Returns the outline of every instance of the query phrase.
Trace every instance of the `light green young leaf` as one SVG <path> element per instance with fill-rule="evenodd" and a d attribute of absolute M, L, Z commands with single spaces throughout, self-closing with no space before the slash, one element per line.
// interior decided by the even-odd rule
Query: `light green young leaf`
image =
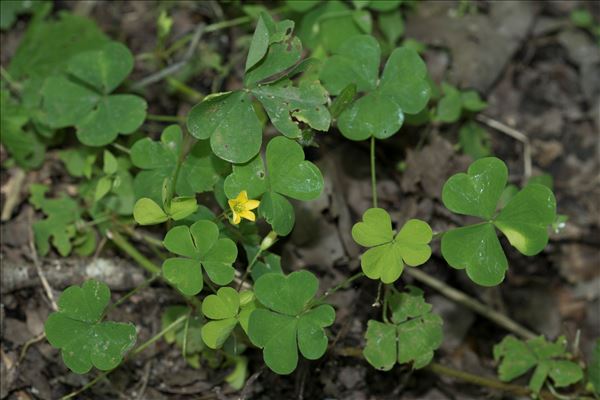
<path fill-rule="evenodd" d="M 104 176 L 99 179 L 97 183 L 94 197 L 94 201 L 98 201 L 102 199 L 106 194 L 108 194 L 112 187 L 113 181 L 110 177 L 106 176 Z"/>
<path fill-rule="evenodd" d="M 379 14 L 378 20 L 378 24 L 381 31 L 391 46 L 395 46 L 400 38 L 404 33 L 405 28 L 402 14 L 399 9 L 395 11 L 384 13 Z"/>
<path fill-rule="evenodd" d="M 110 322 L 100 322 L 104 312 L 110 300 L 110 290 L 106 285 L 94 280 L 88 280 L 81 286 L 71 286 L 62 293 L 58 302 L 59 308 L 58 312 L 51 313 L 45 324 L 46 337 L 52 346 L 61 350 L 63 360 L 69 369 L 76 373 L 81 374 L 88 372 L 93 366 L 104 371 L 110 370 L 119 365 L 127 351 L 134 345 L 136 338 L 136 330 L 133 324 Z"/>
<path fill-rule="evenodd" d="M 161 317 L 161 325 L 162 329 L 166 329 L 170 325 L 182 316 L 189 315 L 189 321 L 187 324 L 187 337 L 185 324 L 181 324 L 173 328 L 164 335 L 164 338 L 167 343 L 174 343 L 183 350 L 183 343 L 186 342 L 186 352 L 185 356 L 186 360 L 189 364 L 198 368 L 194 360 L 196 359 L 198 354 L 206 348 L 201 336 L 201 330 L 206 321 L 199 312 L 192 312 L 188 306 L 178 305 L 166 307 Z"/>
<path fill-rule="evenodd" d="M 304 357 L 312 360 L 320 358 L 326 350 L 327 344 L 327 337 L 324 332 L 324 328 L 333 324 L 335 317 L 335 310 L 330 305 L 321 305 L 314 308 L 310 308 L 310 302 L 314 297 L 318 288 L 318 280 L 313 274 L 307 271 L 296 271 L 287 276 L 276 274 L 265 274 L 258 279 L 255 284 L 255 293 L 257 298 L 267 309 L 258 308 L 251 313 L 249 321 L 248 334 L 253 344 L 263 349 L 263 358 L 268 367 L 276 373 L 285 375 L 290 373 L 296 368 L 298 359 L 298 349 Z"/>
<path fill-rule="evenodd" d="M 444 92 L 444 95 L 439 102 L 437 106 L 435 117 L 437 121 L 448 123 L 454 123 L 460 118 L 463 102 L 460 91 L 456 88 L 446 83 L 442 83 L 442 87 Z"/>
<path fill-rule="evenodd" d="M 194 213 L 198 209 L 198 205 L 195 197 L 176 197 L 171 200 L 169 207 L 168 214 L 174 221 L 178 221 L 183 219 Z"/>
<path fill-rule="evenodd" d="M 237 248 L 234 242 L 229 239 L 223 238 L 219 239 L 219 229 L 215 223 L 205 220 L 200 220 L 189 227 L 185 226 L 177 226 L 168 231 L 163 242 L 167 250 L 181 257 L 167 259 L 163 263 L 163 274 L 166 279 L 173 284 L 183 293 L 190 296 L 197 294 L 203 289 L 202 267 L 212 282 L 219 285 L 227 285 L 233 280 L 234 270 L 231 264 L 237 259 Z"/>
<path fill-rule="evenodd" d="M 474 112 L 478 112 L 484 110 L 488 104 L 482 100 L 477 92 L 473 90 L 468 90 L 461 93 L 462 108 L 468 111 Z"/>
<path fill-rule="evenodd" d="M 108 150 L 104 150 L 103 157 L 103 172 L 108 175 L 111 175 L 116 173 L 118 169 L 118 164 L 117 160 L 113 154 L 109 151 Z"/>
<path fill-rule="evenodd" d="M 141 225 L 152 225 L 161 223 L 167 221 L 169 217 L 158 204 L 151 199 L 147 198 L 140 198 L 135 204 L 133 211 L 133 215 L 136 222 Z"/>
<path fill-rule="evenodd" d="M 461 126 L 459 133 L 459 143 L 464 153 L 468 154 L 470 156 L 475 160 L 492 155 L 490 136 L 487 131 L 478 124 L 472 121 L 470 121 Z"/>
<path fill-rule="evenodd" d="M 394 238 L 391 226 L 391 220 L 388 213 L 384 209 L 372 208 L 363 213 L 363 221 L 354 225 L 352 231 L 353 239 L 359 244 L 365 247 L 370 247 L 361 258 L 361 266 L 366 276 L 372 279 L 379 279 L 384 283 L 393 283 L 400 277 L 405 263 L 410 266 L 417 266 L 426 262 L 431 255 L 431 249 L 428 244 L 432 238 L 432 231 L 428 224 L 420 220 L 414 219 L 408 221 Z"/>

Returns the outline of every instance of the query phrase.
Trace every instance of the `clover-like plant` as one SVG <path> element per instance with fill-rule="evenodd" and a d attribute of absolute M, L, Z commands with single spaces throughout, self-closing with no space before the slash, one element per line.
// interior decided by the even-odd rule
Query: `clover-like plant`
<path fill-rule="evenodd" d="M 298 360 L 298 349 L 305 358 L 312 360 L 320 358 L 326 352 L 328 340 L 323 328 L 332 325 L 335 319 L 335 310 L 328 304 L 314 305 L 312 301 L 318 289 L 318 280 L 313 274 L 307 271 L 296 271 L 286 276 L 273 273 L 268 273 L 260 277 L 255 284 L 255 294 L 258 300 L 265 308 L 258 308 L 251 313 L 249 321 L 248 332 L 249 337 L 253 344 L 263 349 L 263 357 L 266 364 L 270 369 L 279 374 L 289 374 L 296 368 Z"/>
<path fill-rule="evenodd" d="M 219 229 L 215 223 L 205 220 L 200 220 L 189 226 L 177 226 L 168 231 L 163 242 L 165 247 L 171 252 L 182 257 L 170 258 L 163 262 L 163 276 L 184 294 L 191 296 L 200 292 L 203 287 L 203 268 L 211 281 L 219 285 L 227 285 L 234 279 L 234 270 L 231 264 L 237 259 L 237 248 L 234 242 L 227 238 L 219 238 Z"/>
<path fill-rule="evenodd" d="M 463 112 L 478 112 L 483 110 L 487 107 L 487 103 L 481 99 L 479 95 L 476 91 L 472 90 L 461 91 L 457 88 L 445 82 L 442 85 L 442 89 L 444 94 L 439 101 L 435 110 L 434 119 L 436 121 L 447 123 L 453 123 L 458 121 Z"/>
<path fill-rule="evenodd" d="M 496 212 L 497 206 L 507 182 L 508 174 L 507 168 L 503 161 L 493 157 L 476 160 L 469 168 L 467 173 L 461 173 L 451 176 L 443 187 L 442 198 L 444 205 L 453 212 L 483 219 L 480 223 L 450 230 L 443 235 L 441 244 L 442 254 L 450 266 L 459 269 L 466 269 L 467 275 L 476 283 L 483 286 L 493 286 L 499 284 L 504 278 L 508 262 L 495 231 L 496 227 L 505 235 L 510 243 L 522 254 L 530 256 L 541 252 L 548 242 L 548 226 L 554 222 L 556 217 L 556 202 L 552 191 L 545 186 L 538 184 L 529 184 L 515 195 L 500 211 Z"/>
<path fill-rule="evenodd" d="M 230 170 L 229 164 L 216 157 L 211 151 L 208 141 L 199 141 L 192 146 L 184 157 L 183 133 L 178 125 L 171 125 L 164 129 L 159 142 L 148 138 L 139 139 L 131 148 L 131 159 L 134 166 L 143 169 L 135 177 L 134 186 L 137 199 L 147 197 L 158 203 L 161 199 L 161 186 L 156 184 L 158 182 L 162 183 L 165 179 L 176 180 L 175 193 L 180 196 L 192 196 L 196 193 L 214 190 L 212 189 L 221 176 L 226 175 Z"/>
<path fill-rule="evenodd" d="M 202 311 L 205 316 L 211 320 L 202 327 L 202 338 L 208 347 L 215 349 L 220 348 L 228 338 L 235 327 L 238 323 L 247 334 L 249 318 L 256 305 L 253 292 L 249 291 L 245 291 L 239 292 L 230 287 L 221 287 L 216 294 L 207 296 L 202 303 Z"/>
<path fill-rule="evenodd" d="M 46 112 L 45 122 L 52 128 L 77 127 L 77 138 L 84 144 L 91 146 L 101 146 L 111 143 L 120 134 L 130 134 L 137 130 L 146 118 L 146 101 L 140 97 L 128 94 L 111 94 L 124 80 L 130 73 L 133 68 L 133 57 L 128 48 L 118 42 L 110 42 L 100 49 L 83 52 L 76 55 L 68 61 L 67 76 L 54 76 L 46 80 L 42 89 L 44 108 Z"/>
<path fill-rule="evenodd" d="M 376 368 L 382 370 L 390 370 L 397 362 L 401 364 L 412 362 L 413 368 L 421 368 L 429 364 L 433 357 L 433 353 L 441 344 L 443 335 L 442 328 L 442 320 L 438 315 L 431 312 L 432 306 L 424 301 L 423 291 L 413 286 L 408 286 L 406 292 L 395 292 L 389 296 L 388 304 L 391 317 L 389 321 L 382 322 L 374 320 L 369 320 L 366 335 L 367 343 L 363 353 L 367 361 Z"/>
<path fill-rule="evenodd" d="M 92 241 L 91 246 L 91 251 L 93 251 L 95 244 L 95 236 L 88 229 L 79 233 L 75 223 L 81 220 L 81 209 L 75 200 L 65 195 L 55 199 L 49 199 L 44 196 L 49 187 L 38 184 L 31 184 L 30 189 L 31 194 L 30 201 L 33 206 L 46 214 L 47 218 L 34 222 L 32 226 L 37 250 L 42 255 L 46 255 L 50 249 L 50 243 L 55 247 L 62 256 L 66 256 L 70 254 L 74 246 L 78 248 L 77 244 L 85 244 L 83 254 L 89 254 L 90 244 L 88 241 Z M 76 241 L 79 236 L 80 240 Z"/>
<path fill-rule="evenodd" d="M 85 281 L 82 286 L 71 286 L 62 293 L 58 301 L 59 311 L 50 314 L 45 324 L 45 335 L 52 346 L 61 350 L 63 360 L 69 369 L 76 373 L 81 374 L 88 372 L 93 366 L 101 370 L 110 370 L 118 366 L 129 349 L 136 343 L 136 330 L 133 324 L 113 322 L 102 322 L 105 310 L 110 300 L 110 290 L 105 284 L 94 280 Z"/>
<path fill-rule="evenodd" d="M 583 371 L 577 363 L 569 360 L 569 355 L 566 350 L 566 339 L 562 336 L 553 343 L 548 341 L 542 336 L 525 341 L 520 340 L 512 336 L 506 336 L 501 342 L 494 347 L 494 359 L 499 362 L 498 373 L 501 380 L 510 381 L 522 375 L 535 368 L 528 385 L 532 391 L 538 393 L 548 377 L 553 380 L 555 387 L 565 387 L 578 382 L 583 378 Z"/>
<path fill-rule="evenodd" d="M 312 200 L 319 196 L 323 187 L 323 179 L 320 171 L 314 164 L 306 160 L 301 146 L 294 141 L 283 137 L 275 137 L 268 143 L 266 151 L 266 169 L 261 155 L 258 155 L 247 163 L 240 165 L 234 165 L 232 173 L 225 179 L 224 188 L 226 196 L 231 199 L 236 198 L 241 191 L 247 191 L 248 197 L 254 199 L 262 196 L 259 211 L 272 226 L 274 231 L 283 236 L 288 235 L 294 226 L 295 218 L 293 207 L 285 196 L 299 200 Z"/>
<path fill-rule="evenodd" d="M 330 116 L 325 104 L 327 100 L 327 94 L 318 81 L 303 81 L 296 88 L 289 79 L 303 69 L 306 64 L 300 64 L 297 68 L 293 68 L 301 58 L 302 46 L 300 40 L 292 35 L 294 25 L 293 21 L 287 20 L 276 22 L 267 14 L 261 14 L 250 47 L 246 62 L 244 83 L 246 87 L 242 90 L 211 95 L 192 109 L 188 117 L 187 125 L 191 134 L 198 139 L 209 139 L 212 150 L 218 157 L 233 163 L 247 163 L 260 151 L 262 140 L 262 127 L 253 105 L 251 94 L 262 104 L 275 127 L 286 136 L 296 138 L 301 136 L 300 121 L 315 129 L 325 131 L 329 128 Z"/>
<path fill-rule="evenodd" d="M 390 217 L 386 210 L 379 208 L 371 208 L 364 212 L 362 222 L 356 223 L 352 229 L 352 236 L 355 242 L 362 246 L 370 248 L 361 256 L 361 267 L 366 276 L 372 279 L 378 279 L 385 283 L 393 283 L 400 277 L 405 264 L 412 266 L 417 266 L 426 262 L 431 257 L 431 249 L 428 244 L 432 238 L 432 230 L 426 222 L 415 219 L 409 220 L 395 236 Z"/>
<path fill-rule="evenodd" d="M 404 114 L 418 114 L 426 105 L 430 96 L 430 87 L 427 77 L 426 65 L 415 50 L 405 47 L 396 48 L 390 55 L 380 78 L 379 77 L 380 48 L 378 42 L 369 34 L 351 38 L 344 42 L 334 54 L 324 62 L 320 77 L 324 85 L 332 94 L 337 95 L 348 85 L 355 84 L 359 92 L 367 92 L 367 94 L 350 104 L 341 114 L 338 119 L 338 127 L 345 137 L 352 140 L 364 140 L 369 138 L 386 139 L 395 134 L 404 123 Z"/>

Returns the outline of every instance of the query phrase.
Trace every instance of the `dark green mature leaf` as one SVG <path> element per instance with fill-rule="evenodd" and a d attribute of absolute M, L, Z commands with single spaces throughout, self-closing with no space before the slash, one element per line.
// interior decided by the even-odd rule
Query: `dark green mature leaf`
<path fill-rule="evenodd" d="M 267 307 L 266 309 L 259 308 L 253 311 L 249 320 L 248 335 L 253 344 L 263 349 L 263 358 L 268 367 L 276 373 L 285 375 L 290 373 L 296 368 L 298 360 L 298 349 L 304 357 L 312 360 L 320 358 L 325 352 L 327 347 L 327 337 L 324 332 L 324 328 L 333 324 L 335 317 L 335 310 L 329 305 L 320 305 L 313 308 L 310 304 L 318 289 L 318 280 L 313 274 L 307 271 L 296 271 L 287 276 L 272 273 L 261 276 L 255 283 L 255 294 L 260 303 Z"/>
<path fill-rule="evenodd" d="M 16 20 L 17 16 L 22 14 L 37 13 L 46 7 L 50 8 L 50 6 L 47 2 L 40 0 L 41 1 L 19 0 L 7 0 L 0 2 L 0 29 L 5 30 L 11 27 Z"/>
<path fill-rule="evenodd" d="M 187 126 L 191 134 L 198 139 L 210 139 L 211 148 L 216 155 L 224 160 L 234 163 L 245 163 L 254 157 L 260 149 L 262 138 L 262 129 L 261 124 L 253 108 L 251 99 L 248 94 L 242 91 L 236 91 L 208 97 L 202 102 L 193 107 L 188 116 Z"/>
<path fill-rule="evenodd" d="M 497 158 L 490 157 L 478 160 L 469 167 L 467 174 L 459 173 L 449 178 L 443 188 L 442 199 L 447 208 L 456 213 L 474 216 L 484 219 L 481 223 L 448 231 L 442 236 L 442 254 L 450 266 L 459 269 L 466 269 L 469 277 L 475 282 L 484 286 L 493 286 L 499 284 L 504 278 L 508 263 L 496 234 L 494 226 L 503 232 L 511 244 L 524 255 L 534 255 L 543 250 L 548 240 L 548 227 L 556 220 L 556 202 L 551 190 L 539 184 L 531 184 L 512 197 L 496 216 L 496 210 L 501 201 L 508 175 L 506 165 Z"/>
<path fill-rule="evenodd" d="M 322 131 L 328 131 L 331 117 L 325 105 L 328 99 L 327 93 L 317 81 L 302 81 L 298 87 L 292 86 L 292 82 L 286 78 L 272 84 L 258 86 L 251 91 L 265 108 L 273 125 L 286 136 L 292 138 L 297 138 L 301 136 L 302 132 L 297 121 L 305 123 L 314 129 Z"/>
<path fill-rule="evenodd" d="M 294 22 L 290 20 L 284 20 L 276 23 L 268 13 L 264 12 L 260 14 L 250 47 L 246 63 L 245 70 L 247 71 L 253 67 L 262 60 L 267 55 L 269 47 L 272 44 L 289 40 L 294 27 Z"/>
<path fill-rule="evenodd" d="M 234 270 L 231 264 L 237 259 L 237 248 L 234 242 L 226 238 L 219 238 L 219 228 L 215 223 L 205 220 L 200 220 L 189 227 L 185 226 L 177 226 L 168 231 L 163 241 L 165 248 L 171 252 L 182 257 L 166 259 L 163 263 L 163 271 L 164 277 L 186 295 L 194 295 L 200 292 L 203 287 L 202 267 L 203 267 L 211 281 L 219 285 L 229 284 L 234 279 Z"/>
<path fill-rule="evenodd" d="M 366 276 L 372 279 L 379 279 L 384 283 L 393 283 L 400 277 L 405 263 L 410 266 L 417 266 L 426 262 L 431 255 L 431 249 L 428 244 L 432 238 L 432 231 L 428 224 L 420 220 L 414 219 L 409 220 L 395 237 L 392 229 L 390 216 L 383 208 L 370 208 L 363 215 L 363 221 L 355 224 L 352 230 L 352 237 L 360 246 L 370 247 L 361 258 L 361 266 Z"/>
<path fill-rule="evenodd" d="M 388 59 L 377 88 L 353 103 L 341 114 L 338 120 L 338 125 L 343 135 L 352 140 L 363 140 L 373 136 L 379 139 L 384 139 L 390 137 L 398 131 L 404 122 L 405 114 L 418 114 L 426 105 L 430 96 L 430 86 L 427 80 L 427 72 L 425 64 L 416 51 L 405 47 L 401 47 L 394 50 Z M 334 62 L 330 68 L 329 74 L 337 73 L 344 77 L 344 68 L 335 69 L 338 65 Z M 353 46 L 354 37 L 343 45 L 349 47 Z"/>
<path fill-rule="evenodd" d="M 47 199 L 44 194 L 49 190 L 45 185 L 33 184 L 30 187 L 31 196 L 30 201 L 36 209 L 40 210 L 47 215 L 47 218 L 33 223 L 33 228 L 37 251 L 40 255 L 44 256 L 50 251 L 50 241 L 62 256 L 66 256 L 71 252 L 72 246 L 71 240 L 75 237 L 76 233 L 74 223 L 81 219 L 81 211 L 76 201 L 64 195 L 58 199 Z"/>
<path fill-rule="evenodd" d="M 535 367 L 535 371 L 530 380 L 529 387 L 537 394 L 548 377 L 552 379 L 556 387 L 565 387 L 580 381 L 583 377 L 583 371 L 576 363 L 567 360 L 568 354 L 566 350 L 566 339 L 562 337 L 558 338 L 556 342 L 547 342 L 542 335 L 524 342 L 512 336 L 506 336 L 501 342 L 494 347 L 494 359 L 500 362 L 498 369 L 499 378 L 503 381 L 510 381 L 524 374 Z"/>
<path fill-rule="evenodd" d="M 1 130 L 0 140 L 2 144 L 14 158 L 18 165 L 25 168 L 35 168 L 40 166 L 43 161 L 45 153 L 45 147 L 35 133 L 25 130 L 25 126 L 30 119 L 29 111 L 10 97 L 10 93 L 6 90 L 2 89 L 0 92 L 0 132 Z"/>
<path fill-rule="evenodd" d="M 367 344 L 363 352 L 367 361 L 376 368 L 382 370 L 390 370 L 396 362 L 401 363 L 412 362 L 413 368 L 423 368 L 432 360 L 434 350 L 438 348 L 442 341 L 442 320 L 438 315 L 430 313 L 432 307 L 425 302 L 422 291 L 415 287 L 409 286 L 407 292 L 394 292 L 389 299 L 389 308 L 392 314 L 391 322 L 381 322 L 373 320 L 369 320 L 366 335 Z"/>
<path fill-rule="evenodd" d="M 298 34 L 305 46 L 313 50 L 321 48 L 327 52 L 331 52 L 336 51 L 343 42 L 350 38 L 364 33 L 356 23 L 348 7 L 342 2 L 338 0 L 331 0 L 322 3 L 305 14 L 303 16 L 298 29 Z"/>
<path fill-rule="evenodd" d="M 9 72 L 14 79 L 21 80 L 28 78 L 45 78 L 61 72 L 66 71 L 67 65 L 71 57 L 85 51 L 99 49 L 110 40 L 97 26 L 94 22 L 89 19 L 70 13 L 64 12 L 59 14 L 59 20 L 48 20 L 34 19 L 30 24 L 8 68 Z"/>
<path fill-rule="evenodd" d="M 82 52 L 74 56 L 68 63 L 68 76 L 53 76 L 46 81 L 42 89 L 44 108 L 47 114 L 46 121 L 51 128 L 77 127 L 77 136 L 82 143 L 91 146 L 102 146 L 111 142 L 120 134 L 132 134 L 145 120 L 147 106 L 145 100 L 137 96 L 124 94 L 109 95 L 129 74 L 133 67 L 133 57 L 128 48 L 118 42 L 109 42 L 99 49 Z"/>
<path fill-rule="evenodd" d="M 295 65 L 300 60 L 302 51 L 302 43 L 297 37 L 293 36 L 285 41 L 273 43 L 269 47 L 265 57 L 251 68 L 247 70 L 244 78 L 244 82 L 248 87 L 252 87 L 264 80 L 280 73 Z"/>
<path fill-rule="evenodd" d="M 101 370 L 111 370 L 120 364 L 125 353 L 134 345 L 136 338 L 136 330 L 133 324 L 110 322 L 100 322 L 104 312 L 110 300 L 110 289 L 104 284 L 94 280 L 84 282 L 82 286 L 71 286 L 62 293 L 58 301 L 59 311 L 51 314 L 46 321 L 45 328 L 46 337 L 52 346 L 61 350 L 63 360 L 69 369 L 76 373 L 81 374 L 88 372 L 94 366 Z"/>
<path fill-rule="evenodd" d="M 157 182 L 162 182 L 167 178 L 173 180 L 182 149 L 182 131 L 178 125 L 171 125 L 164 129 L 160 141 L 153 141 L 149 138 L 140 139 L 131 147 L 131 158 L 134 166 L 143 169 L 135 178 L 134 187 L 137 198 L 147 197 L 158 203 L 161 203 L 161 189 Z M 199 192 L 211 191 L 221 176 L 229 172 L 229 165 L 211 153 L 209 141 L 203 140 L 196 143 L 191 149 L 182 163 L 176 183 L 176 194 L 183 196 L 191 196 Z"/>
<path fill-rule="evenodd" d="M 348 41 L 344 42 L 332 56 L 326 59 L 321 71 L 320 77 L 326 89 L 333 95 L 339 95 L 344 88 L 350 84 L 355 84 L 358 92 L 370 91 L 376 88 L 379 71 L 379 66 L 381 54 L 380 48 L 377 41 L 373 36 L 367 35 L 360 35 Z"/>
<path fill-rule="evenodd" d="M 267 144 L 266 155 L 268 176 L 260 154 L 246 164 L 233 166 L 233 173 L 226 178 L 224 187 L 227 197 L 231 199 L 236 198 L 239 193 L 245 190 L 250 198 L 255 199 L 264 194 L 259 210 L 278 234 L 283 236 L 289 234 L 293 226 L 294 220 L 293 208 L 285 196 L 300 200 L 312 200 L 319 196 L 323 187 L 323 178 L 318 168 L 311 162 L 304 160 L 304 153 L 301 146 L 289 139 L 282 137 L 275 137 Z"/>

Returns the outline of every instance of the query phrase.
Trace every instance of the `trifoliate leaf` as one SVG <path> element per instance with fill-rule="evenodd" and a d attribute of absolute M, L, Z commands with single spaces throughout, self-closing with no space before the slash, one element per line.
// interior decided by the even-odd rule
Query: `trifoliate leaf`
<path fill-rule="evenodd" d="M 234 242 L 229 239 L 223 238 L 219 239 L 219 228 L 215 223 L 205 220 L 200 220 L 189 227 L 185 226 L 177 226 L 168 231 L 163 242 L 167 250 L 182 257 L 166 259 L 163 263 L 163 273 L 166 279 L 173 284 L 183 293 L 191 296 L 200 292 L 203 287 L 202 267 L 203 267 L 211 281 L 219 285 L 227 285 L 234 279 L 234 270 L 231 264 L 237 259 L 237 248 Z"/>
<path fill-rule="evenodd" d="M 58 301 L 59 311 L 51 314 L 46 321 L 45 328 L 46 337 L 52 346 L 61 350 L 63 360 L 69 369 L 76 373 L 81 374 L 88 372 L 94 366 L 101 370 L 111 370 L 120 364 L 126 352 L 134 345 L 136 338 L 136 330 L 133 324 L 110 322 L 101 322 L 104 311 L 110 300 L 110 289 L 104 284 L 94 280 L 84 282 L 82 286 L 71 286 L 62 293 Z"/>
<path fill-rule="evenodd" d="M 565 387 L 580 381 L 583 377 L 583 371 L 577 364 L 566 359 L 568 355 L 566 351 L 566 341 L 564 337 L 559 337 L 555 343 L 547 342 L 542 335 L 524 342 L 512 336 L 506 336 L 501 342 L 494 347 L 494 359 L 500 363 L 498 369 L 499 378 L 503 381 L 510 381 L 524 374 L 535 367 L 535 371 L 530 380 L 529 387 L 537 394 L 548 377 L 552 379 L 556 387 Z"/>
<path fill-rule="evenodd" d="M 276 274 L 265 274 L 258 279 L 255 284 L 255 294 L 259 302 L 268 308 L 257 308 L 250 316 L 248 332 L 249 337 L 253 344 L 263 349 L 263 358 L 268 367 L 276 373 L 285 375 L 290 373 L 296 368 L 298 360 L 298 349 L 304 357 L 312 360 L 320 358 L 326 351 L 328 341 L 324 331 L 325 327 L 330 326 L 335 321 L 335 310 L 329 305 L 320 305 L 314 308 L 310 307 L 310 302 L 314 297 L 318 288 L 318 280 L 313 274 L 307 271 L 296 271 L 287 276 Z"/>
<path fill-rule="evenodd" d="M 425 107 L 430 97 L 430 86 L 427 80 L 427 72 L 425 64 L 416 51 L 405 47 L 399 47 L 394 50 L 388 59 L 377 88 L 353 103 L 339 116 L 338 125 L 343 135 L 352 140 L 363 140 L 373 136 L 380 139 L 388 138 L 397 132 L 404 122 L 405 114 L 417 114 Z M 347 45 L 352 47 L 352 42 Z M 354 41 L 349 38 L 348 42 Z"/>
<path fill-rule="evenodd" d="M 384 283 L 393 283 L 400 277 L 405 263 L 410 266 L 417 266 L 426 262 L 431 255 L 431 249 L 428 244 L 432 238 L 432 231 L 428 224 L 420 220 L 414 219 L 407 221 L 398 234 L 394 237 L 389 215 L 383 208 L 372 208 L 363 213 L 363 221 L 354 225 L 352 231 L 353 239 L 360 245 L 370 248 L 361 256 L 361 267 L 366 276 L 372 279 L 379 279 Z"/>
<path fill-rule="evenodd" d="M 382 370 L 390 370 L 396 362 L 401 364 L 411 362 L 413 367 L 418 369 L 426 366 L 432 360 L 434 350 L 438 348 L 442 341 L 442 320 L 438 315 L 430 313 L 431 306 L 425 302 L 422 290 L 410 286 L 408 292 L 394 292 L 389 299 L 389 310 L 392 314 L 391 322 L 381 322 L 373 320 L 369 320 L 366 335 L 367 344 L 363 353 L 368 362 L 376 368 Z"/>
<path fill-rule="evenodd" d="M 474 112 L 478 112 L 483 110 L 487 107 L 487 103 L 481 99 L 479 95 L 476 91 L 472 90 L 461 92 L 462 108 L 468 111 Z"/>
<path fill-rule="evenodd" d="M 213 153 L 224 160 L 234 163 L 245 163 L 255 156 L 260 149 L 262 138 L 262 126 L 253 108 L 251 99 L 248 94 L 242 91 L 238 91 L 212 96 L 193 107 L 188 116 L 187 126 L 191 134 L 198 139 L 210 139 L 210 143 Z"/>
<path fill-rule="evenodd" d="M 446 207 L 456 213 L 474 216 L 484 219 L 481 223 L 448 231 L 442 237 L 442 254 L 450 266 L 459 269 L 466 269 L 469 277 L 475 282 L 484 286 L 493 286 L 499 284 L 503 279 L 508 266 L 507 261 L 495 231 L 494 226 L 503 232 L 513 246 L 523 254 L 532 255 L 539 253 L 545 246 L 548 240 L 547 228 L 556 220 L 556 202 L 550 188 L 537 184 L 530 184 L 512 197 L 496 216 L 496 210 L 503 194 L 508 175 L 506 165 L 497 158 L 489 157 L 475 161 L 469 168 L 467 174 L 459 173 L 449 178 L 443 188 L 442 199 Z"/>
<path fill-rule="evenodd" d="M 103 146 L 113 141 L 120 134 L 132 134 L 145 120 L 147 106 L 145 100 L 135 95 L 122 94 L 110 95 L 112 91 L 118 87 L 133 69 L 133 57 L 128 48 L 118 42 L 110 42 L 98 50 L 85 51 L 74 56 L 68 63 L 69 76 L 58 76 L 50 78 L 45 82 L 42 92 L 44 99 L 44 107 L 47 113 L 47 123 L 53 128 L 61 128 L 73 125 L 77 127 L 77 136 L 82 143 L 91 146 Z"/>
<path fill-rule="evenodd" d="M 441 122 L 450 123 L 456 122 L 460 118 L 462 107 L 462 99 L 460 91 L 455 87 L 443 82 L 442 86 L 444 93 L 444 95 L 439 102 L 436 110 L 435 119 Z"/>

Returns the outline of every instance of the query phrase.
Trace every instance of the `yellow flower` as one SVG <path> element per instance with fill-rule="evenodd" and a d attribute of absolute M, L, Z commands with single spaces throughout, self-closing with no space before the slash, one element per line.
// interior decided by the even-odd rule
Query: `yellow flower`
<path fill-rule="evenodd" d="M 255 209 L 259 206 L 260 202 L 257 200 L 249 200 L 248 198 L 247 191 L 244 190 L 239 193 L 237 197 L 228 201 L 228 203 L 232 212 L 232 220 L 233 224 L 239 224 L 242 218 L 252 221 L 256 220 L 255 214 L 251 210 Z"/>

